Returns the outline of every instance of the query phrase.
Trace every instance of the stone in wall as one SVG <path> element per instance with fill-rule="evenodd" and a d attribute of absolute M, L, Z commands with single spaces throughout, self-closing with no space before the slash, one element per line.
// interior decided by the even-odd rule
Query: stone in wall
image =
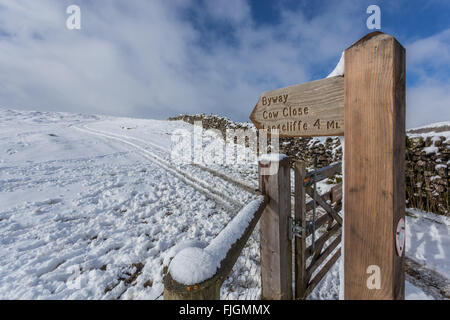
<path fill-rule="evenodd" d="M 450 156 L 450 142 L 447 138 L 450 125 L 435 129 L 431 134 L 428 128 L 412 130 L 407 133 L 405 162 L 406 190 L 407 206 L 445 215 L 449 215 L 448 168 Z M 300 160 L 306 162 L 308 168 L 312 170 L 314 162 L 314 155 L 317 155 L 319 169 L 334 162 L 342 161 L 342 148 L 338 137 L 329 137 L 327 138 L 280 138 L 280 153 L 286 154 L 293 160 Z M 234 122 L 227 118 L 211 115 L 199 114 L 201 115 L 180 115 L 176 117 L 169 118 L 169 120 L 181 120 L 192 124 L 196 121 L 202 121 L 204 129 L 219 129 L 225 138 L 225 129 L 239 129 L 252 128 L 253 124 Z"/>

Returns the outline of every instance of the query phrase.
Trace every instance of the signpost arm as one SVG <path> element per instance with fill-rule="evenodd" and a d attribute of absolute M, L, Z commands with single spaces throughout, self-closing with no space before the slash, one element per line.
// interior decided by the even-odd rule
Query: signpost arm
<path fill-rule="evenodd" d="M 403 250 L 398 254 L 396 250 L 396 237 L 396 226 L 404 219 L 405 209 L 404 165 L 405 149 L 405 50 L 394 37 L 375 31 L 361 39 L 345 51 L 345 75 L 344 79 L 345 103 L 345 128 L 344 133 L 346 141 L 345 154 L 345 258 L 344 262 L 345 276 L 345 299 L 404 299 L 404 244 L 400 246 Z"/>

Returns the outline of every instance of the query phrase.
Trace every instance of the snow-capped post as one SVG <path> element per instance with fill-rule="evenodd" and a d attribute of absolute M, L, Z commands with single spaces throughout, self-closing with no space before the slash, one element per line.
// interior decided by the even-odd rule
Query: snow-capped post
<path fill-rule="evenodd" d="M 290 162 L 287 156 L 276 154 L 268 154 L 260 157 L 259 162 L 259 182 L 261 192 L 269 197 L 269 203 L 266 207 L 261 217 L 260 224 L 261 285 L 262 287 L 261 298 L 269 300 L 288 300 L 292 299 L 292 243 L 289 237 L 289 219 L 291 212 L 290 169 Z M 272 166 L 278 166 L 278 170 L 266 170 Z"/>
<path fill-rule="evenodd" d="M 178 252 L 170 263 L 168 273 L 164 278 L 164 300 L 220 300 L 220 288 L 230 273 L 240 254 L 247 242 L 262 214 L 269 200 L 269 196 L 259 196 L 242 208 L 239 212 L 228 224 L 205 248 L 193 247 L 186 247 Z"/>
<path fill-rule="evenodd" d="M 374 32 L 367 35 L 347 49 L 345 53 L 345 179 L 344 196 L 345 207 L 344 240 L 345 299 L 404 299 L 404 230 L 403 226 L 405 211 L 405 179 L 404 175 L 405 151 L 405 50 L 394 37 L 380 32 Z"/>

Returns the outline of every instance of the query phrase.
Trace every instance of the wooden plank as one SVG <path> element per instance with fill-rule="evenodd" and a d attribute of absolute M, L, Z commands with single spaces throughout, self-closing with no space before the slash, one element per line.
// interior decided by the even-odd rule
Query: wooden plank
<path fill-rule="evenodd" d="M 164 279 L 164 300 L 220 300 L 220 289 L 223 283 L 228 276 L 241 253 L 261 216 L 269 200 L 269 196 L 265 196 L 263 201 L 256 210 L 253 218 L 242 235 L 231 247 L 226 256 L 221 263 L 220 267 L 214 276 L 200 283 L 190 285 L 186 285 L 176 282 L 168 272 Z"/>
<path fill-rule="evenodd" d="M 338 245 L 340 245 L 342 237 L 340 234 L 325 250 L 316 257 L 307 269 L 307 276 L 310 277 L 314 272 L 324 261 L 333 251 Z"/>
<path fill-rule="evenodd" d="M 331 192 L 327 192 L 327 193 L 320 195 L 324 201 L 328 201 L 331 200 Z M 313 209 L 313 200 L 311 200 L 306 203 L 306 212 L 307 212 Z M 342 207 L 342 204 L 339 202 L 333 207 L 335 212 L 339 213 Z M 316 202 L 317 204 L 317 201 Z"/>
<path fill-rule="evenodd" d="M 321 198 L 321 196 L 316 195 L 316 200 L 319 205 L 329 214 L 337 221 L 339 225 L 342 225 L 342 219 L 336 211 Z M 310 186 L 305 189 L 307 194 L 313 197 L 313 190 Z"/>
<path fill-rule="evenodd" d="M 320 195 L 324 201 L 328 201 L 331 200 L 331 192 L 327 192 L 327 193 Z M 313 200 L 311 200 L 306 203 L 306 212 L 307 212 L 313 209 Z M 341 209 L 342 206 L 340 202 L 339 202 L 333 207 L 334 209 L 334 211 L 338 213 Z M 317 199 L 316 202 L 317 204 Z"/>
<path fill-rule="evenodd" d="M 331 191 L 331 195 L 330 199 L 332 204 L 335 203 L 336 203 L 342 200 L 342 183 L 340 183 L 333 187 L 332 187 Z"/>
<path fill-rule="evenodd" d="M 333 176 L 338 173 L 342 173 L 342 162 L 338 162 L 325 167 L 320 168 L 316 170 L 307 172 L 305 177 L 310 177 L 314 175 L 319 175 L 324 176 L 324 178 L 332 177 Z"/>
<path fill-rule="evenodd" d="M 331 219 L 333 219 L 329 214 L 325 213 L 315 220 L 315 231 Z M 313 230 L 311 223 L 307 229 L 306 237 L 312 234 L 312 230 Z"/>
<path fill-rule="evenodd" d="M 307 212 L 313 209 L 313 206 L 314 200 L 311 199 L 311 200 L 306 203 L 306 210 Z M 327 201 L 331 199 L 331 192 L 328 192 L 321 195 L 320 195 L 324 201 Z M 317 201 L 316 202 L 317 204 Z"/>
<path fill-rule="evenodd" d="M 324 246 L 326 242 L 327 241 L 323 241 L 323 242 L 317 244 L 317 245 L 314 250 L 314 254 L 312 258 L 312 261 L 315 261 L 319 257 Z M 333 225 L 334 219 L 330 216 L 328 215 L 329 218 L 327 222 L 328 224 L 327 228 L 326 229 L 326 233 L 330 232 L 330 230 L 335 226 Z"/>
<path fill-rule="evenodd" d="M 294 219 L 298 221 L 303 230 L 300 237 L 295 237 L 294 243 L 295 247 L 295 299 L 305 299 L 306 286 L 309 279 L 306 276 L 306 254 L 305 256 L 306 248 L 306 208 L 305 203 L 306 195 L 303 183 L 306 171 L 305 164 L 299 161 L 295 163 L 294 170 L 294 176 L 295 186 L 294 185 L 295 194 Z"/>
<path fill-rule="evenodd" d="M 306 292 L 306 296 L 310 294 L 334 264 L 337 261 L 341 254 L 341 248 L 338 249 L 338 250 L 333 256 L 317 274 L 310 282 L 308 285 Z"/>
<path fill-rule="evenodd" d="M 404 299 L 404 251 L 400 257 L 395 251 L 396 226 L 405 213 L 404 159 L 405 149 L 405 49 L 391 36 L 377 31 L 368 35 L 345 51 L 345 174 L 345 257 L 344 261 L 345 277 L 345 299 Z M 381 285 L 380 289 L 367 286 L 367 279 L 372 275 L 367 273 L 368 266 L 379 266 Z"/>
<path fill-rule="evenodd" d="M 290 166 L 289 159 L 285 158 L 279 162 L 278 173 L 271 175 L 261 175 L 261 162 L 259 166 L 260 178 L 260 187 L 263 194 L 269 196 L 270 200 L 263 213 L 260 222 L 261 270 L 262 293 L 261 295 L 262 299 L 278 300 L 279 299 L 292 299 L 292 243 L 288 236 L 289 217 L 291 213 L 290 176 Z"/>
<path fill-rule="evenodd" d="M 335 224 L 331 229 L 323 234 L 322 234 L 320 238 L 316 240 L 315 244 L 315 248 L 314 252 L 312 249 L 312 245 L 308 246 L 306 250 L 306 256 L 307 258 L 311 256 L 315 253 L 317 249 L 323 246 L 323 244 L 336 234 L 341 233 L 341 227 L 339 224 Z"/>
<path fill-rule="evenodd" d="M 344 81 L 342 76 L 328 78 L 269 91 L 262 94 L 250 116 L 251 120 L 257 129 L 265 129 L 269 131 L 277 128 L 281 137 L 337 136 L 343 135 L 344 121 Z"/>
<path fill-rule="evenodd" d="M 317 182 L 318 182 L 331 177 L 339 173 L 342 173 L 342 164 L 340 161 L 339 163 L 333 164 L 329 166 L 321 168 L 317 170 L 308 172 L 305 179 L 304 184 L 305 187 L 313 184 L 315 180 Z"/>
<path fill-rule="evenodd" d="M 338 202 L 333 208 L 335 212 L 340 212 L 342 209 L 342 202 Z"/>

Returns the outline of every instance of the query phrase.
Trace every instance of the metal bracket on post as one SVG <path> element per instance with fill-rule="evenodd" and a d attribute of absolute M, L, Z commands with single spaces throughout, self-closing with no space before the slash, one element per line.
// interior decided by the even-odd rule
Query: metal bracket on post
<path fill-rule="evenodd" d="M 306 232 L 305 228 L 304 228 L 300 226 L 298 221 L 294 220 L 294 218 L 290 217 L 289 220 L 289 228 L 288 226 L 289 235 L 288 235 L 290 240 L 294 239 L 294 237 L 301 237 L 301 233 L 304 232 Z M 309 221 L 307 221 L 307 230 L 309 223 Z"/>

